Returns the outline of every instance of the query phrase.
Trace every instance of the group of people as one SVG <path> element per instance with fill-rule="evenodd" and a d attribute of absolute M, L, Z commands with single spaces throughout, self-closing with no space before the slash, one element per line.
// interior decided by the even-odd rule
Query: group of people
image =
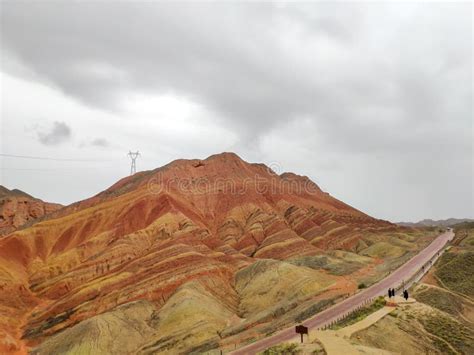
<path fill-rule="evenodd" d="M 389 288 L 388 293 L 389 298 L 396 296 L 395 295 L 395 289 L 391 288 Z M 409 297 L 408 290 L 405 289 L 403 292 L 403 296 L 407 301 Z"/>

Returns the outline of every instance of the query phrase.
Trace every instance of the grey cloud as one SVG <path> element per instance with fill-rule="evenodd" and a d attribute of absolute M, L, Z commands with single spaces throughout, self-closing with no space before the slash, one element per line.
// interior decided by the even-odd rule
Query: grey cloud
<path fill-rule="evenodd" d="M 56 121 L 51 128 L 47 131 L 37 131 L 38 138 L 41 143 L 45 145 L 57 145 L 63 143 L 71 138 L 71 130 L 69 126 L 65 123 Z"/>
<path fill-rule="evenodd" d="M 297 53 L 288 53 L 275 30 L 283 33 L 295 25 L 301 16 L 301 11 L 287 11 L 270 4 L 221 5 L 205 4 L 189 4 L 185 7 L 174 4 L 116 4 L 112 7 L 102 4 L 81 3 L 52 5 L 41 3 L 24 8 L 18 4 L 6 6 L 2 33 L 7 47 L 46 79 L 66 92 L 88 103 L 111 109 L 116 105 L 117 96 L 128 89 L 161 92 L 172 90 L 198 100 L 244 129 L 251 123 L 259 130 L 275 121 L 284 120 L 296 113 L 314 111 L 324 98 L 327 90 L 324 82 L 318 83 L 327 68 L 314 68 L 314 73 L 307 74 L 308 62 L 301 67 L 293 61 L 298 57 L 315 55 L 302 49 Z M 325 34 L 331 36 L 343 21 L 329 16 L 330 6 L 325 5 L 326 16 L 315 16 L 314 21 L 317 31 L 326 30 Z M 319 34 L 307 30 L 308 41 L 325 42 L 326 38 L 318 39 Z M 27 23 L 28 35 L 18 35 L 20 29 Z M 337 7 L 346 20 L 350 11 Z M 313 8 L 312 13 L 317 14 L 318 10 Z M 122 26 L 126 22 L 132 26 Z"/>
<path fill-rule="evenodd" d="M 108 147 L 110 144 L 108 140 L 104 138 L 97 138 L 93 140 L 92 139 L 91 144 L 92 146 L 101 147 Z"/>
<path fill-rule="evenodd" d="M 333 121 L 350 120 L 354 109 L 369 106 L 375 110 L 390 106 L 402 107 L 398 119 L 435 118 L 443 113 L 443 107 L 449 100 L 447 95 L 454 84 L 434 71 L 425 73 L 423 69 L 450 62 L 455 54 L 463 54 L 455 65 L 468 75 L 472 70 L 468 53 L 459 52 L 458 47 L 468 46 L 470 36 L 463 33 L 463 23 L 471 21 L 469 15 L 463 15 L 461 6 L 447 6 L 462 26 L 449 22 L 435 22 L 445 7 L 432 5 L 406 10 L 416 12 L 406 20 L 408 29 L 394 27 L 383 31 L 377 28 L 377 35 L 371 35 L 369 24 L 384 24 L 385 7 L 353 4 L 287 4 L 281 7 L 270 4 L 161 4 L 99 3 L 43 4 L 9 4 L 5 7 L 2 34 L 6 47 L 47 80 L 71 95 L 89 104 L 108 109 L 118 109 L 120 96 L 134 90 L 155 93 L 174 92 L 191 98 L 203 104 L 246 136 L 257 137 L 269 127 L 301 115 L 326 118 L 321 123 L 331 126 Z M 444 41 L 446 31 L 455 38 L 464 37 L 457 46 Z M 430 41 L 425 46 L 424 27 L 432 29 Z M 467 84 L 467 76 L 458 85 Z M 426 51 L 426 55 L 420 57 L 419 51 Z"/>
<path fill-rule="evenodd" d="M 3 5 L 1 35 L 6 57 L 18 58 L 47 84 L 88 105 L 120 113 L 122 98 L 130 93 L 166 94 L 170 92 L 190 99 L 204 106 L 223 125 L 238 133 L 243 150 L 253 151 L 266 138 L 291 123 L 295 124 L 294 139 L 304 145 L 304 149 L 324 155 L 329 151 L 342 161 L 361 156 L 381 155 L 408 174 L 419 167 L 413 160 L 403 158 L 412 153 L 421 161 L 431 160 L 436 155 L 439 167 L 451 168 L 451 161 L 462 155 L 472 157 L 472 5 L 467 3 L 329 3 L 180 3 L 75 2 L 71 3 L 7 3 Z M 435 185 L 442 185 L 446 181 L 437 179 L 434 165 L 422 174 Z M 472 159 L 461 167 L 472 177 Z M 302 128 L 297 128 L 302 119 L 310 122 Z M 465 191 L 472 197 L 472 186 L 464 186 Z M 286 142 L 282 136 L 281 150 Z M 254 156 L 264 156 L 258 150 Z"/>

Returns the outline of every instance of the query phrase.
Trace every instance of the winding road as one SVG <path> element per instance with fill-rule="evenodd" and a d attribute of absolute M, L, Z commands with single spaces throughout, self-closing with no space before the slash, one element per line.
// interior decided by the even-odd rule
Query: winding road
<path fill-rule="evenodd" d="M 401 284 L 413 278 L 417 273 L 421 271 L 423 266 L 425 272 L 433 265 L 430 262 L 454 236 L 454 232 L 450 228 L 448 231 L 440 235 L 425 248 L 415 256 L 382 280 L 368 288 L 361 291 L 339 303 L 319 313 L 303 322 L 302 324 L 309 328 L 309 331 L 317 329 L 325 326 L 349 313 L 360 306 L 378 296 L 386 294 L 389 288 L 400 288 Z M 231 354 L 255 354 L 270 347 L 290 340 L 296 336 L 294 326 L 281 331 L 269 337 L 260 340 L 231 352 Z"/>

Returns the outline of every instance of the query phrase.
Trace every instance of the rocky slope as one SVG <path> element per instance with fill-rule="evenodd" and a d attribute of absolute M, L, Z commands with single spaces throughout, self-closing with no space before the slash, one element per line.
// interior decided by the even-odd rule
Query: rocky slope
<path fill-rule="evenodd" d="M 0 185 L 0 237 L 8 234 L 36 220 L 61 208 L 63 206 L 59 204 L 45 202 L 39 199 L 37 199 L 17 189 L 10 190 L 5 187 Z"/>
<path fill-rule="evenodd" d="M 0 352 L 25 352 L 28 348 L 40 353 L 54 353 L 53 349 L 100 352 L 104 349 L 116 349 L 117 353 L 186 352 L 229 346 L 271 332 L 304 314 L 308 317 L 308 307 L 318 300 L 323 305 L 357 289 L 358 280 L 372 277 L 374 281 L 385 272 L 383 266 L 401 259 L 428 242 L 430 238 L 418 238 L 416 231 L 400 228 L 388 222 L 375 219 L 332 197 L 307 178 L 292 174 L 278 175 L 262 164 L 250 164 L 231 153 L 224 153 L 201 160 L 177 160 L 159 169 L 139 173 L 121 180 L 98 195 L 56 211 L 40 222 L 11 234 L 0 241 Z M 393 255 L 387 255 L 378 247 L 396 245 L 404 251 Z"/>

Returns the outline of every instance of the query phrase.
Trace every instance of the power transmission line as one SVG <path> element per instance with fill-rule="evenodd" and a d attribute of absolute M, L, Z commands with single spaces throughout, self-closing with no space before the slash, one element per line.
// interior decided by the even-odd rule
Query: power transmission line
<path fill-rule="evenodd" d="M 96 162 L 113 161 L 111 160 L 87 159 L 80 159 L 60 158 L 45 157 L 33 156 L 20 155 L 6 154 L 0 153 L 0 156 L 4 157 L 13 158 L 29 159 L 38 160 L 60 161 L 77 162 Z"/>
<path fill-rule="evenodd" d="M 117 159 L 102 160 L 100 159 L 83 159 L 65 158 L 43 157 L 39 156 L 21 155 L 12 154 L 0 153 L 0 157 L 24 159 L 40 160 L 51 161 L 74 162 L 111 162 L 119 160 Z M 136 174 L 136 159 L 141 155 L 138 150 L 135 152 L 129 151 L 128 156 L 130 157 L 131 161 L 130 175 Z M 1 167 L 0 170 L 4 171 L 7 170 L 44 171 L 48 169 L 23 168 L 7 168 Z"/>
<path fill-rule="evenodd" d="M 15 171 L 59 171 L 56 169 L 45 169 L 27 168 L 6 168 L 0 167 L 0 170 Z"/>

